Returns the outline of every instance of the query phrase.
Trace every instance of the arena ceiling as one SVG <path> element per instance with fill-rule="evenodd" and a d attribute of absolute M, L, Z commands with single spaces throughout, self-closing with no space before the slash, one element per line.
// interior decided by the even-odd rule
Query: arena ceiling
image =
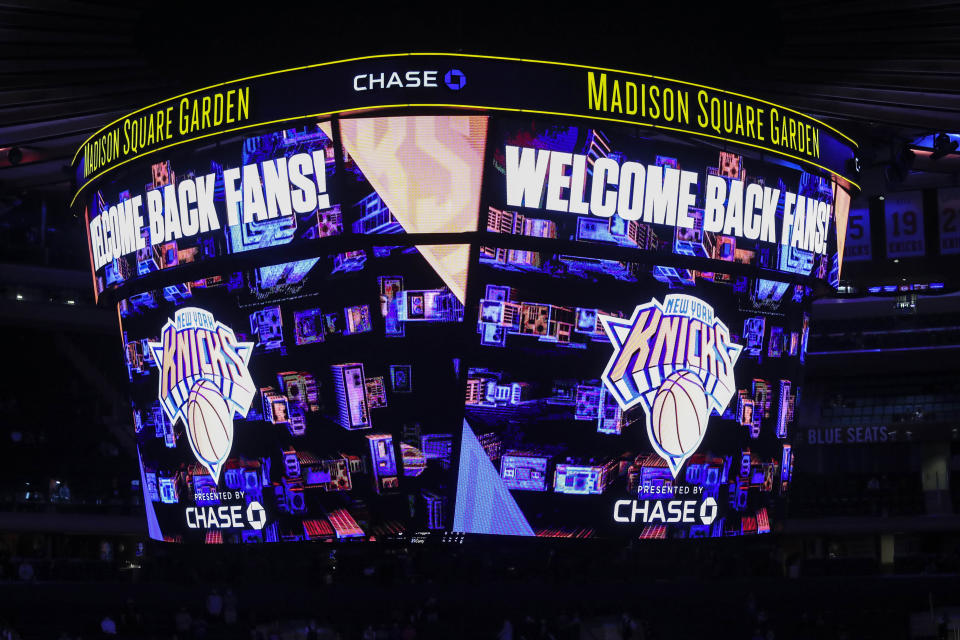
<path fill-rule="evenodd" d="M 262 71 L 374 53 L 435 50 L 550 59 L 648 72 L 706 83 L 779 102 L 824 119 L 861 142 L 865 167 L 882 167 L 910 140 L 932 132 L 960 130 L 960 4 L 925 0 L 767 2 L 684 6 L 641 10 L 611 7 L 593 14 L 590 2 L 575 11 L 511 6 L 508 10 L 459 2 L 420 8 L 395 3 L 386 8 L 332 9 L 327 3 L 242 5 L 183 2 L 77 2 L 70 0 L 0 0 L 0 200 L 44 192 L 48 200 L 62 202 L 70 188 L 69 161 L 78 145 L 98 128 L 134 109 L 185 90 Z M 933 168 L 938 180 L 956 182 L 959 163 L 950 158 Z"/>

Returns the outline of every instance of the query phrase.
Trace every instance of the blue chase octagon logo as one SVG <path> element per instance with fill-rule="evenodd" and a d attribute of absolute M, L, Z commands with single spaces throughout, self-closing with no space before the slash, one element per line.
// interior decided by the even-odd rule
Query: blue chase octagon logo
<path fill-rule="evenodd" d="M 458 69 L 450 69 L 444 76 L 444 82 L 449 89 L 454 90 L 460 90 L 466 85 L 466 78 L 464 73 Z"/>

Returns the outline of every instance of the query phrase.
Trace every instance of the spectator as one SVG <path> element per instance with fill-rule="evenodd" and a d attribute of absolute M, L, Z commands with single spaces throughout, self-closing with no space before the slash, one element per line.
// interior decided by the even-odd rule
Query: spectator
<path fill-rule="evenodd" d="M 185 607 L 181 607 L 175 616 L 175 629 L 180 637 L 184 637 L 191 630 L 192 624 L 192 617 Z"/>
<path fill-rule="evenodd" d="M 111 636 L 115 636 L 117 633 L 116 623 L 114 621 L 109 615 L 105 615 L 100 624 L 100 628 L 104 635 Z"/>
<path fill-rule="evenodd" d="M 215 587 L 211 591 L 207 598 L 206 603 L 207 612 L 211 620 L 217 621 L 223 613 L 224 602 L 223 598 Z"/>
<path fill-rule="evenodd" d="M 0 640 L 20 640 L 20 635 L 11 627 L 0 621 Z"/>
<path fill-rule="evenodd" d="M 18 573 L 20 580 L 26 582 L 32 582 L 34 578 L 34 569 L 31 563 L 25 560 L 19 564 Z"/>
<path fill-rule="evenodd" d="M 540 625 L 538 637 L 542 640 L 556 640 L 556 636 L 554 635 L 546 618 L 540 618 Z"/>
<path fill-rule="evenodd" d="M 142 630 L 143 618 L 140 612 L 137 608 L 133 599 L 128 597 L 126 604 L 126 608 L 121 617 L 121 624 L 124 631 L 127 634 L 140 632 Z"/>
<path fill-rule="evenodd" d="M 340 637 L 331 625 L 326 620 L 317 626 L 318 640 L 338 640 Z"/>
<path fill-rule="evenodd" d="M 624 640 L 630 640 L 634 637 L 636 626 L 636 622 L 628 612 L 623 612 L 621 615 L 621 638 Z"/>
<path fill-rule="evenodd" d="M 194 640 L 202 640 L 207 637 L 207 623 L 202 617 L 202 616 L 193 621 L 193 636 Z"/>
<path fill-rule="evenodd" d="M 227 589 L 224 599 L 224 622 L 228 625 L 235 625 L 237 622 L 237 598 L 231 589 Z"/>
<path fill-rule="evenodd" d="M 513 626 L 509 618 L 505 618 L 502 625 L 497 637 L 500 640 L 513 640 L 514 636 Z"/>

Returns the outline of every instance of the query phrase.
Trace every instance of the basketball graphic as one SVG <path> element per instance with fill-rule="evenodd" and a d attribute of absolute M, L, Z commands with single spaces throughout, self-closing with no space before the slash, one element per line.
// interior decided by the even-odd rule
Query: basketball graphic
<path fill-rule="evenodd" d="M 709 412 L 707 400 L 702 383 L 697 375 L 690 371 L 674 371 L 658 389 L 653 403 L 652 428 L 654 438 L 663 450 L 671 456 L 683 456 L 696 449 L 706 429 Z"/>
<path fill-rule="evenodd" d="M 204 379 L 194 384 L 189 393 L 186 408 L 186 426 L 189 432 L 189 437 L 198 458 L 214 471 L 215 482 L 219 475 L 219 466 L 228 456 L 233 444 L 233 421 L 232 412 L 215 383 Z"/>
<path fill-rule="evenodd" d="M 186 307 L 176 311 L 173 319 L 162 328 L 160 342 L 147 342 L 159 372 L 158 398 L 170 423 L 183 422 L 192 452 L 218 485 L 222 467 L 232 449 L 234 436 L 233 414 L 246 417 L 256 391 L 248 366 L 254 343 L 239 341 L 231 328 L 217 321 L 209 311 L 194 307 Z"/>
<path fill-rule="evenodd" d="M 702 441 L 710 414 L 723 415 L 735 392 L 734 367 L 744 347 L 733 342 L 728 327 L 715 316 L 713 307 L 698 298 L 684 294 L 668 294 L 661 303 L 658 299 L 636 306 L 630 319 L 598 314 L 598 319 L 614 350 L 602 375 L 603 384 L 623 412 L 640 405 L 646 414 L 647 436 L 656 453 L 662 457 L 675 478 L 687 459 L 696 452 Z"/>

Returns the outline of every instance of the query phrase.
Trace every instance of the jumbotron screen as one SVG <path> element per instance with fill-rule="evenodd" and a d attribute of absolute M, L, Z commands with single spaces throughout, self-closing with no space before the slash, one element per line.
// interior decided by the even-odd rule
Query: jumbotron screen
<path fill-rule="evenodd" d="M 318 67 L 331 86 L 310 88 L 321 102 L 339 90 L 351 99 L 337 113 L 277 120 L 258 84 L 246 82 L 249 126 L 215 124 L 218 100 L 225 121 L 231 83 L 112 124 L 118 133 L 148 129 L 129 158 L 87 145 L 78 155 L 78 206 L 88 226 L 93 282 L 101 302 L 118 308 L 150 535 L 159 540 L 207 543 L 402 539 L 427 532 L 578 538 L 693 538 L 768 533 L 781 522 L 793 472 L 792 444 L 812 298 L 839 278 L 851 181 L 839 167 L 841 133 L 784 107 L 726 97 L 713 112 L 713 96 L 684 83 L 654 87 L 584 67 L 562 67 L 581 84 L 556 91 L 557 108 L 506 107 L 487 72 L 495 62 L 530 84 L 558 81 L 556 66 L 464 56 L 390 56 Z M 721 135 L 696 132 L 698 113 L 715 122 Z M 169 114 L 199 108 L 197 129 Z M 111 145 L 110 127 L 91 139 Z M 204 104 L 214 133 L 204 132 Z"/>

